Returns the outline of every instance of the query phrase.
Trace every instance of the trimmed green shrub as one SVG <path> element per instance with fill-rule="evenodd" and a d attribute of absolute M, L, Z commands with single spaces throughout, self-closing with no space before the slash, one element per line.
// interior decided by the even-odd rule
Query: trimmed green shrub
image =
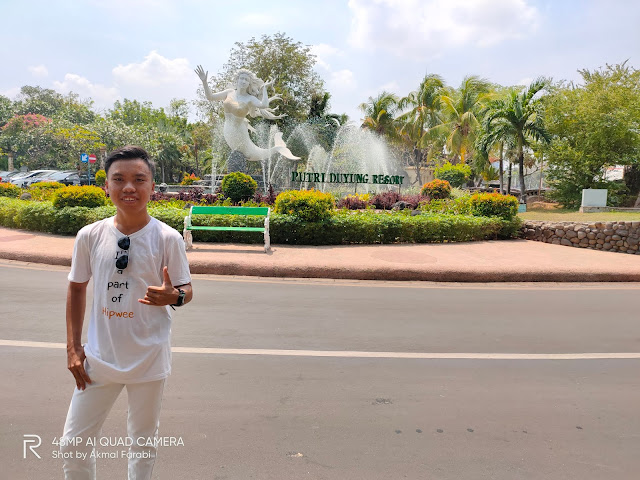
<path fill-rule="evenodd" d="M 66 207 L 59 209 L 53 207 L 52 203 L 48 201 L 38 202 L 30 202 L 7 198 L 0 198 L 0 225 L 12 228 L 17 228 L 50 233 L 74 235 L 84 226 L 114 215 L 116 211 L 115 207 L 109 206 L 93 208 L 81 207 Z"/>
<path fill-rule="evenodd" d="M 444 180 L 437 179 L 424 184 L 421 191 L 421 195 L 426 196 L 432 199 L 445 199 L 450 197 L 451 193 L 451 186 L 448 181 Z"/>
<path fill-rule="evenodd" d="M 471 196 L 470 202 L 471 211 L 473 215 L 491 217 L 495 216 L 503 218 L 507 220 L 513 219 L 518 214 L 518 200 L 513 196 L 496 193 L 476 193 Z"/>
<path fill-rule="evenodd" d="M 4 183 L 0 183 L 0 196 L 5 197 L 17 198 L 21 194 L 21 190 L 18 186 L 8 182 L 6 183 L 2 182 Z"/>
<path fill-rule="evenodd" d="M 66 187 L 63 183 L 55 182 L 48 182 L 44 181 L 33 183 L 29 188 L 29 192 L 34 200 L 51 200 L 54 195 L 58 189 Z"/>
<path fill-rule="evenodd" d="M 57 190 L 53 198 L 53 206 L 59 209 L 65 207 L 95 207 L 107 205 L 107 200 L 105 192 L 99 187 L 93 186 L 68 186 Z"/>
<path fill-rule="evenodd" d="M 433 200 L 426 202 L 420 204 L 420 209 L 425 213 L 442 214 L 473 215 L 470 202 L 470 194 L 462 197 L 437 200 Z"/>
<path fill-rule="evenodd" d="M 222 191 L 225 197 L 229 198 L 235 203 L 252 198 L 257 188 L 257 183 L 253 178 L 246 174 L 239 172 L 233 172 L 225 176 L 222 181 L 221 186 Z"/>
<path fill-rule="evenodd" d="M 280 193 L 276 198 L 275 205 L 275 212 L 278 213 L 292 215 L 297 217 L 304 221 L 311 222 L 316 222 L 327 218 L 331 216 L 335 207 L 335 199 L 331 194 L 318 191 L 313 190 L 291 190 Z"/>
<path fill-rule="evenodd" d="M 106 173 L 104 169 L 101 169 L 95 172 L 95 184 L 100 187 L 104 186 L 106 181 Z"/>
<path fill-rule="evenodd" d="M 470 166 L 465 164 L 459 164 L 453 165 L 449 162 L 446 162 L 445 164 L 435 169 L 434 176 L 437 179 L 444 180 L 454 187 L 460 187 L 466 183 L 471 175 L 472 171 Z"/>

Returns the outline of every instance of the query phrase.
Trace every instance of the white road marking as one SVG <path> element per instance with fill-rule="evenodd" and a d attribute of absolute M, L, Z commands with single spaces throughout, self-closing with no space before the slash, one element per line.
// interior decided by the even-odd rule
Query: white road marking
<path fill-rule="evenodd" d="M 424 353 L 414 352 L 386 352 L 364 351 L 327 351 L 305 350 L 259 349 L 243 349 L 194 347 L 172 347 L 172 353 L 202 354 L 209 355 L 241 355 L 319 357 L 350 358 L 377 358 L 400 359 L 466 359 L 489 360 L 582 360 L 615 359 L 640 359 L 640 352 L 571 353 L 482 353 L 428 352 Z M 0 346 L 11 347 L 21 347 L 59 349 L 66 349 L 66 344 L 62 343 L 9 340 L 0 340 Z"/>

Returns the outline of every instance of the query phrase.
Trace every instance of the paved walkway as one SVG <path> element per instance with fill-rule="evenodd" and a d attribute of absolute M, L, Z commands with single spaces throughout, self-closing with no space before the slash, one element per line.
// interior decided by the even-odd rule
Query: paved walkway
<path fill-rule="evenodd" d="M 261 245 L 194 243 L 194 248 L 188 252 L 192 273 L 205 274 L 277 277 L 350 279 L 369 280 L 414 280 L 448 282 L 633 282 L 640 281 L 640 256 L 560 246 L 525 240 L 510 240 L 441 244 L 400 244 L 388 245 L 304 246 L 272 245 L 272 252 L 265 254 Z M 69 266 L 75 237 L 61 236 L 0 227 L 0 259 Z"/>

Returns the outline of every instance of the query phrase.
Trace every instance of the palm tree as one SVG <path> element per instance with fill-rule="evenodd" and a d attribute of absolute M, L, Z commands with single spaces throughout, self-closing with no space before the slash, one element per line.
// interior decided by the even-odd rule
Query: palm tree
<path fill-rule="evenodd" d="M 544 126 L 541 98 L 535 96 L 549 85 L 549 80 L 541 77 L 531 83 L 529 87 L 520 92 L 511 91 L 505 99 L 498 99 L 491 102 L 487 107 L 484 122 L 484 132 L 491 132 L 494 139 L 510 140 L 515 144 L 519 167 L 519 179 L 522 201 L 526 200 L 526 188 L 524 180 L 524 148 L 534 141 L 543 141 L 548 144 L 552 138 Z"/>
<path fill-rule="evenodd" d="M 423 79 L 417 91 L 412 92 L 397 103 L 400 110 L 410 109 L 395 119 L 399 124 L 399 133 L 413 151 L 418 183 L 422 184 L 420 170 L 425 148 L 427 152 L 427 157 L 434 152 L 436 137 L 434 127 L 442 123 L 440 110 L 442 105 L 441 99 L 444 92 L 444 82 L 440 76 L 435 74 L 428 74 Z"/>
<path fill-rule="evenodd" d="M 397 95 L 384 91 L 374 98 L 369 96 L 368 101 L 359 106 L 360 110 L 364 112 L 365 116 L 361 127 L 374 131 L 380 135 L 388 136 L 390 139 L 395 138 L 394 115 L 397 109 L 398 100 Z"/>
<path fill-rule="evenodd" d="M 459 89 L 455 90 L 449 90 L 446 95 L 442 96 L 443 110 L 446 120 L 441 128 L 448 133 L 447 146 L 450 151 L 460 158 L 460 163 L 465 163 L 467 157 L 473 150 L 477 132 L 480 126 L 479 117 L 484 105 L 495 96 L 492 90 L 492 84 L 485 79 L 475 76 L 467 76 L 463 81 Z"/>

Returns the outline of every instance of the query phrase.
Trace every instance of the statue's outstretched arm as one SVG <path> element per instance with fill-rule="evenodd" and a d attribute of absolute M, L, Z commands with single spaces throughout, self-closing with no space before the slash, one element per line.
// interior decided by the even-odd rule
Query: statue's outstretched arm
<path fill-rule="evenodd" d="M 216 101 L 221 101 L 225 99 L 229 90 L 224 90 L 220 92 L 213 93 L 210 88 L 208 84 L 208 72 L 204 70 L 202 66 L 198 65 L 195 70 L 195 72 L 198 76 L 202 82 L 206 98 L 211 102 Z"/>

